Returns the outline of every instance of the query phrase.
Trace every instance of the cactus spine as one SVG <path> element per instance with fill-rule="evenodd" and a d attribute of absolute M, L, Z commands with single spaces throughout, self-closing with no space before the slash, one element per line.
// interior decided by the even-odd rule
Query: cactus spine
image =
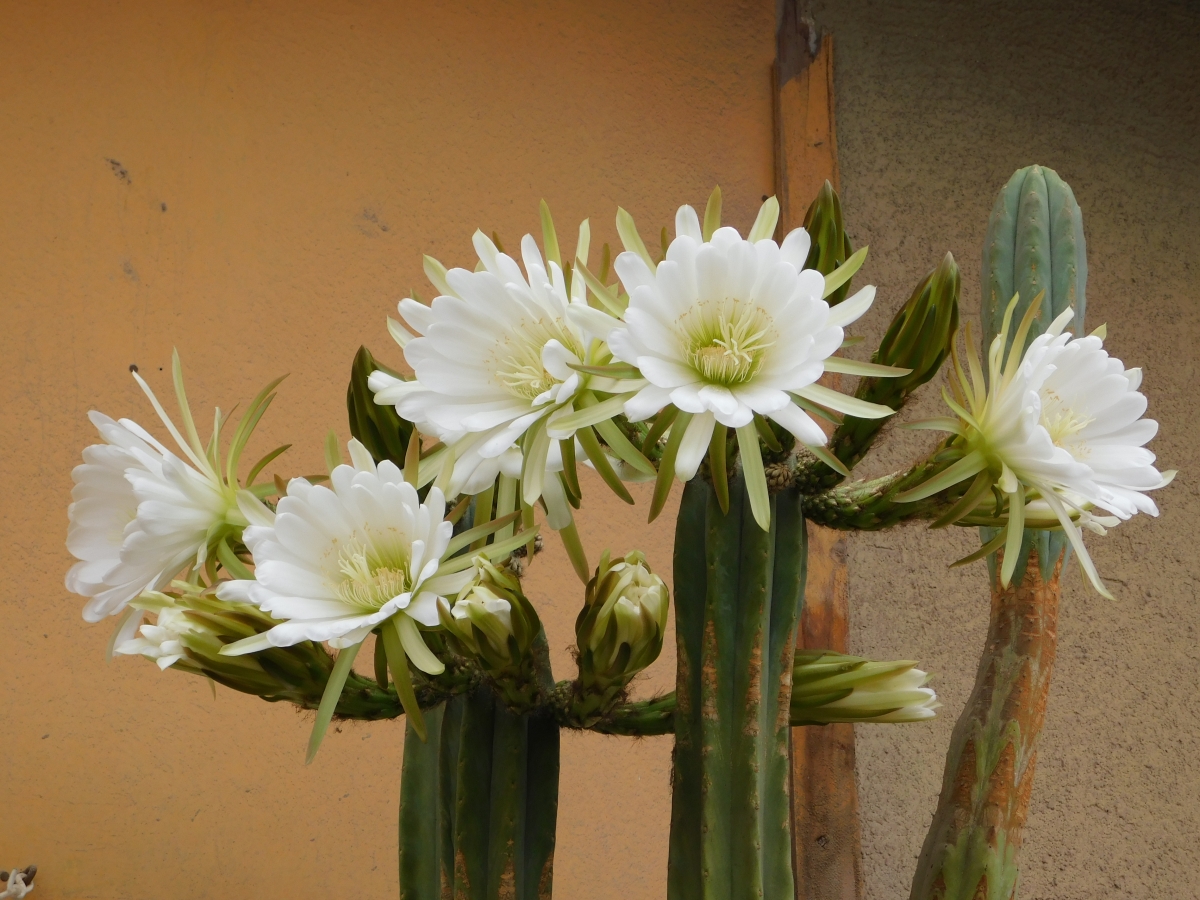
<path fill-rule="evenodd" d="M 953 732 L 938 808 L 923 846 L 911 894 L 912 900 L 969 900 L 976 897 L 1003 900 L 1017 895 L 1019 851 L 1032 788 L 1038 735 L 1042 724 L 1056 647 L 1056 630 L 1065 539 L 1061 532 L 1025 531 L 1016 572 L 1009 588 L 1000 587 L 995 556 L 989 559 L 992 599 L 988 636 L 970 699 Z M 998 332 L 1012 295 L 1021 295 L 1014 316 L 1020 318 L 1040 295 L 1041 303 L 1029 341 L 1069 306 L 1075 309 L 1074 331 L 1081 332 L 1085 308 L 1086 255 L 1081 212 L 1070 188 L 1054 171 L 1034 165 L 1016 172 L 999 195 L 990 218 L 983 254 L 983 354 Z M 984 528 L 985 542 L 995 533 Z"/>

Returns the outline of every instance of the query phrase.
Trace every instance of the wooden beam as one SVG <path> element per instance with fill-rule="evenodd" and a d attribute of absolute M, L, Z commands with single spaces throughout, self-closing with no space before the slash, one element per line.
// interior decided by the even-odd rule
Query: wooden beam
<path fill-rule="evenodd" d="M 853 726 L 840 724 L 821 727 L 797 727 L 792 731 L 792 792 L 796 890 L 797 900 L 860 900 L 864 896 Z M 775 77 L 776 188 L 781 207 L 781 223 L 785 231 L 801 225 L 808 206 L 826 179 L 839 186 L 834 105 L 832 36 L 821 38 L 799 2 L 784 0 L 779 21 Z M 806 598 L 798 642 L 803 648 L 848 651 L 848 607 L 845 538 L 839 533 L 810 525 Z"/>

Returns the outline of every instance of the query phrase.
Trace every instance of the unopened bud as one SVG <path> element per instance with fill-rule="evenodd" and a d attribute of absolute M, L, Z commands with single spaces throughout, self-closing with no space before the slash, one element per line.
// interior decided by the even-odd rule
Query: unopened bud
<path fill-rule="evenodd" d="M 595 574 L 586 589 L 586 604 L 576 621 L 576 633 L 580 655 L 581 674 L 585 680 L 618 680 L 624 683 L 655 660 L 661 651 L 669 604 L 667 588 L 662 579 L 652 573 L 642 552 L 633 551 L 613 564 L 606 551 Z"/>
<path fill-rule="evenodd" d="M 519 673 L 529 660 L 531 647 L 540 630 L 540 622 L 531 604 L 523 597 L 518 579 L 508 572 L 480 558 L 476 563 L 476 576 L 460 593 L 452 607 L 444 601 L 440 604 L 440 617 L 442 624 L 462 655 L 474 658 L 487 673 L 500 680 L 521 680 Z"/>
<path fill-rule="evenodd" d="M 940 704 L 934 691 L 926 686 L 932 677 L 911 661 L 875 662 L 862 658 L 824 651 L 797 651 L 793 672 L 793 690 L 791 702 L 792 725 L 850 722 L 907 723 L 933 718 Z"/>
<path fill-rule="evenodd" d="M 508 663 L 513 661 L 509 645 L 510 639 L 515 640 L 512 625 L 512 605 L 509 600 L 498 595 L 486 585 L 474 585 L 465 596 L 457 600 L 451 610 L 456 637 L 475 655 L 493 654 Z"/>

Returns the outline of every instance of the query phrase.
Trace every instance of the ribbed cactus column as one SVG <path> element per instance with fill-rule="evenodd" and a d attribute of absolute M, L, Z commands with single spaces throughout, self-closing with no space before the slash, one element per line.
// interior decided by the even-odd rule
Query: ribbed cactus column
<path fill-rule="evenodd" d="M 668 890 L 670 900 L 730 900 L 790 897 L 794 894 L 788 784 L 791 676 L 796 626 L 802 602 L 806 545 L 798 491 L 790 488 L 772 496 L 770 531 L 763 532 L 753 519 L 740 476 L 731 482 L 728 514 L 722 513 L 713 489 L 700 477 L 685 487 L 677 524 L 674 571 L 678 660 L 676 734 Z"/>
<path fill-rule="evenodd" d="M 546 713 L 513 714 L 488 687 L 482 686 L 469 696 L 457 697 L 425 714 L 429 740 L 423 743 L 410 726 L 406 732 L 400 816 L 400 895 L 403 900 L 542 900 L 551 896 L 559 768 L 559 728 Z"/>
<path fill-rule="evenodd" d="M 1065 539 L 1061 532 L 1026 531 L 1011 586 L 1001 587 L 995 556 L 989 560 L 992 596 L 989 632 L 971 697 L 954 730 L 938 807 L 923 847 L 911 894 L 912 900 L 1005 900 L 1016 896 L 1020 848 L 1036 762 L 1037 740 L 1044 716 L 1056 646 L 1056 630 Z M 983 255 L 983 355 L 1000 329 L 1007 306 L 1015 293 L 1021 296 L 1013 317 L 1018 322 L 1035 299 L 1042 302 L 1029 341 L 1068 307 L 1075 308 L 1074 331 L 1081 332 L 1085 307 L 1086 257 L 1081 214 L 1070 187 L 1051 170 L 1034 165 L 1016 172 L 998 197 L 990 219 Z M 985 528 L 985 542 L 995 533 Z"/>

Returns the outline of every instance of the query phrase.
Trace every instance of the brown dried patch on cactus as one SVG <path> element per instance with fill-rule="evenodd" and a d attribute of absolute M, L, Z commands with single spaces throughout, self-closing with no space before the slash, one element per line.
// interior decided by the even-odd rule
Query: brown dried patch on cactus
<path fill-rule="evenodd" d="M 1044 719 L 1056 648 L 1062 557 L 1058 557 L 1050 580 L 1043 582 L 1035 548 L 1020 582 L 1002 589 L 998 578 L 993 582 L 989 630 L 970 702 L 955 726 L 939 805 L 923 849 L 911 895 L 912 900 L 933 900 L 944 895 L 946 881 L 964 885 L 977 872 L 972 897 L 1011 897 L 1015 889 L 1015 858 L 1023 838 L 1036 764 L 1037 739 Z"/>
<path fill-rule="evenodd" d="M 538 885 L 537 894 L 538 900 L 549 900 L 552 896 L 553 868 L 553 855 L 551 854 L 546 860 L 543 866 Z"/>
<path fill-rule="evenodd" d="M 497 900 L 516 900 L 517 896 L 515 876 L 514 842 L 510 839 L 507 844 L 506 862 L 505 867 L 501 873 L 496 894 Z"/>
<path fill-rule="evenodd" d="M 743 734 L 752 738 L 759 734 L 759 723 L 758 710 L 762 702 L 761 684 L 762 672 L 762 639 L 763 633 L 760 625 L 757 631 L 749 659 L 747 663 L 748 680 L 744 700 L 744 719 Z"/>
<path fill-rule="evenodd" d="M 710 618 L 705 624 L 702 656 L 703 660 L 701 671 L 701 714 L 703 718 L 713 720 L 718 718 L 719 712 L 716 705 L 718 689 L 717 659 L 719 650 L 716 637 L 715 622 Z"/>

